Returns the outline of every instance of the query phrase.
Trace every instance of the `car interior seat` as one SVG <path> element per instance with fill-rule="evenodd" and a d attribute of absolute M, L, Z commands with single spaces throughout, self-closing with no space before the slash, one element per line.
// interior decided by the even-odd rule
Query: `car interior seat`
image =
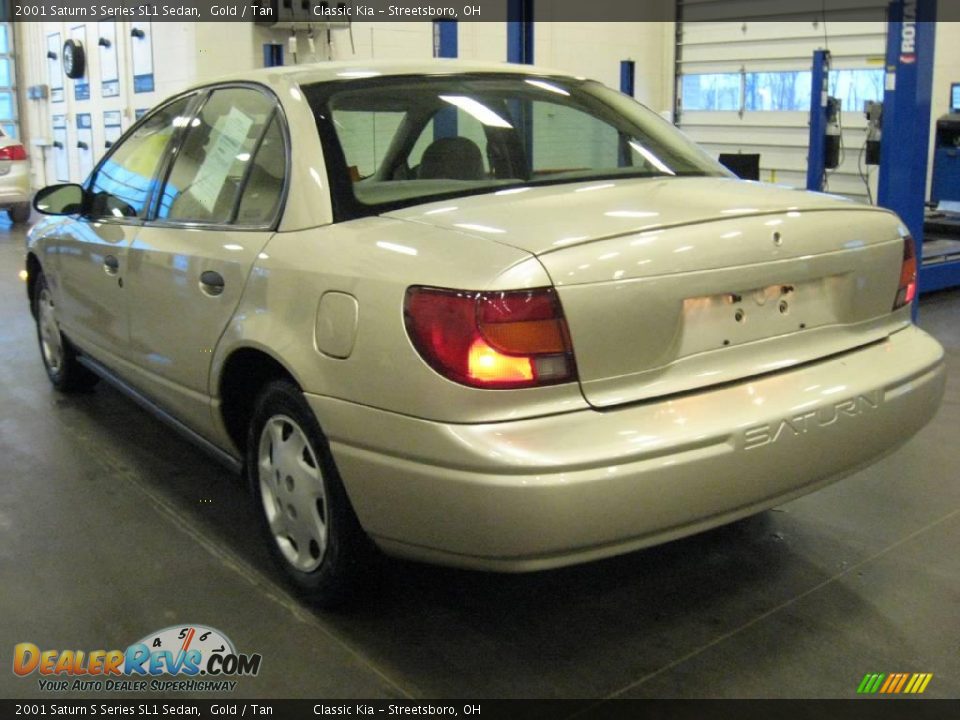
<path fill-rule="evenodd" d="M 485 175 L 482 154 L 477 144 L 468 138 L 457 136 L 436 139 L 424 150 L 419 169 L 419 179 L 483 180 Z"/>

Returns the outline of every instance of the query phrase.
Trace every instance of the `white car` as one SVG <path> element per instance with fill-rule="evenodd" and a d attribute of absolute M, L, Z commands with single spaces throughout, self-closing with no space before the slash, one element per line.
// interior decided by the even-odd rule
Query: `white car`
<path fill-rule="evenodd" d="M 27 154 L 23 145 L 0 129 L 0 210 L 7 210 L 12 223 L 24 223 L 29 220 L 31 212 L 31 188 L 29 163 Z"/>
<path fill-rule="evenodd" d="M 110 149 L 85 186 L 58 185 L 39 192 L 34 206 L 48 215 L 29 236 L 28 286 L 46 370 L 55 386 L 68 391 L 106 377 L 247 477 L 275 558 L 298 589 L 322 604 L 337 602 L 366 574 L 371 548 L 413 559 L 494 571 L 532 571 L 624 553 L 733 521 L 821 487 L 895 449 L 931 419 L 945 390 L 943 348 L 910 321 L 917 280 L 913 241 L 894 213 L 832 197 L 737 180 L 662 118 L 601 84 L 530 67 L 436 61 L 429 63 L 325 64 L 255 72 L 188 90 L 150 112 Z"/>

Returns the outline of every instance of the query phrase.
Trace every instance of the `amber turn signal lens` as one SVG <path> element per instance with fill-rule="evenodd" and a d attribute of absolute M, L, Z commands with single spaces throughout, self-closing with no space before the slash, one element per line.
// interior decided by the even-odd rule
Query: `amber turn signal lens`
<path fill-rule="evenodd" d="M 414 286 L 408 289 L 405 302 L 405 323 L 413 346 L 432 368 L 448 379 L 475 387 L 504 389 L 531 387 L 575 380 L 576 374 L 571 344 L 561 306 L 554 290 L 550 288 L 516 291 L 478 292 Z"/>

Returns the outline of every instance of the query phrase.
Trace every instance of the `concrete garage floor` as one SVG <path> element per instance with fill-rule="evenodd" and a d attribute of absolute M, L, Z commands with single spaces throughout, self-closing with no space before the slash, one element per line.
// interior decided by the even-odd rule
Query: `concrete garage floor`
<path fill-rule="evenodd" d="M 120 649 L 156 630 L 179 623 L 202 623 L 221 629 L 243 651 L 263 654 L 261 675 L 239 682 L 236 697 L 382 698 L 615 697 L 851 697 L 866 672 L 933 672 L 926 696 L 960 698 L 960 347 L 960 291 L 947 292 L 923 299 L 920 322 L 948 347 L 950 370 L 947 398 L 936 420 L 899 452 L 839 484 L 735 525 L 621 558 L 564 570 L 525 576 L 497 576 L 386 561 L 386 579 L 370 601 L 346 614 L 325 615 L 300 604 L 280 585 L 252 528 L 255 522 L 245 494 L 231 475 L 108 386 L 75 398 L 54 394 L 42 370 L 22 280 L 24 233 L 0 226 L 0 668 L 0 698 L 39 696 L 36 675 L 22 680 L 9 671 L 14 643 L 30 641 L 46 649 Z"/>

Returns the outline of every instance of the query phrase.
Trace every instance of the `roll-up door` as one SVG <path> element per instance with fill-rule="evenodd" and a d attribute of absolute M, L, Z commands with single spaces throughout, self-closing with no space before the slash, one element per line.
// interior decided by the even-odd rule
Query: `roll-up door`
<path fill-rule="evenodd" d="M 866 166 L 863 151 L 865 139 L 864 101 L 883 99 L 885 34 L 884 3 L 873 0 L 831 0 L 826 13 L 812 9 L 816 4 L 769 2 L 754 0 L 677 0 L 677 120 L 682 129 L 715 156 L 724 153 L 760 153 L 760 180 L 804 188 L 806 180 L 812 56 L 815 49 L 827 48 L 831 54 L 830 94 L 842 99 L 842 146 L 840 167 L 828 174 L 826 191 L 867 200 L 866 177 L 877 171 Z"/>

